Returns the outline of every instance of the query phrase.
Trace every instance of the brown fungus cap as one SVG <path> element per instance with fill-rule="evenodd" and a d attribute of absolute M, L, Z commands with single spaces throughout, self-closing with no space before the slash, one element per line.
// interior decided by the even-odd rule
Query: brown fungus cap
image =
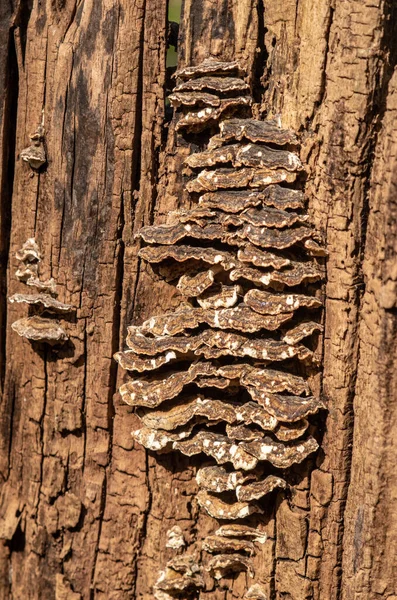
<path fill-rule="evenodd" d="M 191 433 L 194 426 L 194 423 L 177 429 L 179 430 L 172 433 L 145 427 L 132 431 L 132 437 L 147 449 L 153 451 L 159 452 L 160 451 L 171 451 L 173 448 L 173 443 L 177 441 L 186 439 Z"/>
<path fill-rule="evenodd" d="M 210 269 L 210 270 L 199 272 L 198 274 L 192 275 L 186 274 L 181 277 L 178 282 L 177 287 L 183 295 L 190 297 L 194 297 L 199 296 L 206 290 L 211 287 L 214 282 L 214 271 Z"/>
<path fill-rule="evenodd" d="M 59 313 L 70 313 L 76 309 L 71 305 L 60 302 L 49 295 L 44 293 L 38 294 L 20 294 L 18 293 L 8 298 L 10 303 L 25 303 L 31 305 L 35 305 L 39 306 L 43 310 Z"/>
<path fill-rule="evenodd" d="M 216 94 L 222 95 L 223 94 L 233 92 L 247 92 L 249 89 L 249 85 L 242 79 L 234 77 L 224 77 L 222 78 L 210 76 L 204 76 L 197 78 L 188 80 L 180 84 L 174 88 L 173 92 L 200 91 L 207 90 Z"/>
<path fill-rule="evenodd" d="M 308 216 L 271 207 L 259 207 L 257 208 L 250 208 L 241 213 L 240 217 L 241 219 L 241 223 L 247 223 L 259 227 L 270 227 L 281 228 L 290 227 L 296 224 L 300 224 L 304 223 L 308 220 Z"/>
<path fill-rule="evenodd" d="M 204 92 L 175 92 L 175 91 L 167 97 L 173 107 L 177 108 L 181 106 L 206 106 L 217 107 L 221 104 L 221 99 L 216 95 Z"/>
<path fill-rule="evenodd" d="M 247 369 L 242 374 L 240 380 L 242 385 L 249 387 L 255 387 L 263 390 L 268 390 L 274 392 L 289 392 L 296 395 L 310 395 L 310 388 L 307 382 L 303 377 L 286 372 L 268 368 L 261 369 L 247 366 Z"/>
<path fill-rule="evenodd" d="M 177 131 L 185 130 L 189 132 L 199 132 L 213 124 L 218 122 L 222 118 L 232 115 L 242 107 L 249 107 L 252 102 L 251 98 L 248 96 L 239 96 L 234 98 L 230 98 L 220 99 L 219 106 L 215 107 L 211 106 L 203 107 L 196 110 L 192 110 L 181 117 L 175 126 Z"/>
<path fill-rule="evenodd" d="M 257 465 L 258 461 L 253 454 L 245 451 L 242 445 L 245 443 L 236 444 L 232 443 L 226 436 L 205 430 L 202 430 L 192 436 L 189 440 L 179 441 L 174 443 L 174 448 L 188 456 L 193 456 L 203 453 L 215 459 L 218 464 L 232 463 L 236 470 L 244 470 L 249 471 L 254 469 Z"/>
<path fill-rule="evenodd" d="M 309 424 L 307 419 L 303 418 L 303 419 L 290 423 L 279 423 L 275 431 L 275 435 L 280 441 L 287 442 L 300 438 L 307 431 Z"/>
<path fill-rule="evenodd" d="M 307 337 L 312 335 L 315 331 L 323 331 L 323 327 L 321 324 L 314 321 L 304 321 L 288 330 L 283 337 L 284 342 L 291 345 L 295 345 Z"/>
<path fill-rule="evenodd" d="M 140 250 L 139 256 L 150 263 L 158 263 L 168 259 L 172 259 L 178 262 L 185 262 L 193 259 L 199 261 L 214 265 L 221 265 L 225 270 L 229 270 L 239 263 L 231 252 L 196 246 L 183 245 L 177 246 L 163 245 L 155 247 L 147 247 Z"/>
<path fill-rule="evenodd" d="M 262 544 L 266 541 L 267 537 L 266 533 L 255 528 L 242 524 L 236 524 L 233 523 L 229 524 L 223 525 L 215 532 L 217 536 L 230 537 L 239 537 L 248 538 Z"/>
<path fill-rule="evenodd" d="M 315 309 L 322 306 L 321 300 L 313 296 L 308 296 L 301 294 L 275 294 L 270 292 L 253 289 L 248 291 L 244 298 L 244 302 L 256 312 L 265 315 L 278 315 L 293 312 L 301 308 Z"/>
<path fill-rule="evenodd" d="M 225 502 L 217 496 L 211 494 L 204 490 L 200 490 L 197 495 L 197 500 L 200 506 L 205 509 L 208 514 L 216 519 L 225 520 L 235 520 L 244 518 L 254 513 L 262 514 L 263 510 L 259 506 L 254 503 L 239 502 L 229 503 Z"/>
<path fill-rule="evenodd" d="M 12 329 L 21 336 L 33 341 L 47 343 L 51 345 L 62 343 L 68 340 L 68 336 L 57 320 L 44 318 L 37 316 L 33 316 L 20 319 L 11 324 Z"/>
<path fill-rule="evenodd" d="M 187 396 L 180 397 L 176 400 L 163 406 L 159 409 L 149 409 L 142 407 L 138 408 L 137 413 L 144 425 L 150 428 L 171 431 L 199 417 L 207 419 L 209 423 L 221 421 L 230 424 L 243 422 L 247 424 L 254 423 L 264 430 L 273 431 L 278 427 L 278 420 L 257 403 L 251 402 L 242 403 L 205 397 L 201 395 L 196 395 L 191 397 Z"/>
<path fill-rule="evenodd" d="M 252 338 L 241 334 L 213 329 L 208 329 L 198 334 L 189 336 L 169 335 L 164 335 L 156 337 L 149 337 L 143 334 L 140 327 L 130 327 L 126 342 L 134 352 L 153 356 L 171 350 L 182 353 L 194 352 L 196 356 L 215 357 L 221 356 L 248 357 L 270 361 L 282 361 L 294 357 L 304 360 L 311 356 L 311 351 L 303 346 L 289 345 L 284 342 L 265 337 Z"/>
<path fill-rule="evenodd" d="M 245 139 L 255 142 L 271 143 L 279 145 L 293 144 L 297 144 L 297 138 L 294 132 L 290 130 L 281 128 L 273 121 L 260 121 L 253 119 L 231 119 L 220 124 L 220 131 L 219 138 L 224 141 Z"/>
<path fill-rule="evenodd" d="M 229 276 L 232 282 L 240 279 L 244 279 L 267 287 L 268 286 L 278 289 L 278 284 L 283 286 L 294 287 L 305 282 L 315 282 L 324 278 L 324 273 L 317 265 L 309 262 L 304 262 L 300 263 L 295 261 L 290 263 L 290 268 L 278 271 L 263 271 L 257 268 L 247 267 L 241 267 L 231 270 Z"/>
<path fill-rule="evenodd" d="M 285 229 L 280 229 L 261 227 L 257 227 L 246 223 L 242 229 L 237 231 L 235 235 L 241 239 L 247 240 L 253 244 L 262 248 L 270 248 L 276 250 L 281 250 L 289 248 L 311 236 L 313 232 L 311 228 L 306 226 L 301 226 Z"/>
<path fill-rule="evenodd" d="M 205 538 L 202 545 L 203 550 L 212 554 L 225 553 L 243 553 L 252 556 L 255 552 L 254 544 L 250 541 L 245 539 L 231 538 L 227 538 L 215 535 L 210 535 Z"/>
<path fill-rule="evenodd" d="M 238 485 L 236 489 L 236 495 L 239 502 L 250 502 L 254 500 L 258 500 L 272 492 L 273 490 L 278 488 L 285 489 L 287 485 L 284 479 L 271 475 L 264 479 L 246 484 Z"/>
<path fill-rule="evenodd" d="M 275 315 L 271 313 L 267 316 L 265 316 L 257 310 L 258 302 L 252 301 L 254 310 L 245 304 L 241 303 L 235 307 L 229 308 L 222 308 L 214 310 L 199 308 L 185 309 L 172 313 L 156 316 L 144 322 L 139 328 L 141 333 L 145 334 L 149 333 L 156 336 L 173 335 L 184 332 L 188 329 L 193 329 L 202 324 L 206 324 L 216 329 L 233 329 L 246 333 L 254 333 L 263 330 L 273 331 L 277 330 L 293 316 L 293 312 L 281 312 Z"/>
<path fill-rule="evenodd" d="M 218 494 L 229 491 L 234 491 L 238 485 L 241 485 L 246 482 L 253 479 L 253 475 L 238 471 L 228 471 L 225 467 L 218 465 L 212 465 L 210 466 L 202 467 L 197 471 L 196 480 L 200 488 L 208 491 L 214 494 Z"/>
<path fill-rule="evenodd" d="M 208 191 L 214 191 L 222 189 L 243 188 L 262 188 L 270 184 L 284 182 L 291 183 L 295 181 L 296 175 L 283 169 L 254 168 L 244 167 L 239 169 L 227 168 L 221 168 L 213 170 L 204 170 L 199 173 L 196 178 L 191 181 L 187 184 L 186 189 L 190 192 L 202 193 Z"/>
<path fill-rule="evenodd" d="M 174 558 L 168 562 L 165 570 L 161 574 L 154 587 L 155 591 L 158 590 L 165 592 L 175 593 L 180 597 L 180 592 L 185 592 L 194 591 L 195 589 L 204 587 L 204 581 L 201 573 L 202 569 L 196 557 L 191 555 L 182 555 Z M 164 596 L 155 596 L 158 598 L 164 598 Z M 170 598 L 174 598 L 173 594 Z"/>
<path fill-rule="evenodd" d="M 295 209 L 293 210 L 304 209 L 305 205 L 304 195 L 302 191 L 283 187 L 279 185 L 271 185 L 264 189 L 260 194 L 261 199 L 264 205 L 271 206 L 282 210 Z"/>
<path fill-rule="evenodd" d="M 220 579 L 233 573 L 244 571 L 248 571 L 249 575 L 253 578 L 254 573 L 250 559 L 243 555 L 235 553 L 237 554 L 220 554 L 213 557 L 209 562 L 208 567 L 208 571 L 213 574 L 215 579 Z"/>
<path fill-rule="evenodd" d="M 257 458 L 260 461 L 267 461 L 277 468 L 283 469 L 288 468 L 294 464 L 300 463 L 318 449 L 318 443 L 312 436 L 304 440 L 287 444 L 275 441 L 269 437 L 264 437 L 261 441 L 241 442 L 240 447 Z"/>
<path fill-rule="evenodd" d="M 214 192 L 208 192 L 202 195 L 199 199 L 199 206 L 210 208 L 216 208 L 229 213 L 238 213 L 247 208 L 255 206 L 261 205 L 262 201 L 260 192 L 252 190 L 219 190 Z"/>
<path fill-rule="evenodd" d="M 237 254 L 238 260 L 244 263 L 250 263 L 258 267 L 268 268 L 271 267 L 277 270 L 281 269 L 291 264 L 291 259 L 279 254 L 270 251 L 258 249 L 260 248 L 248 244 L 243 248 L 239 249 Z"/>
<path fill-rule="evenodd" d="M 141 229 L 137 235 L 143 239 L 146 243 L 153 244 L 167 244 L 172 245 L 185 238 L 192 238 L 200 240 L 209 240 L 222 239 L 226 232 L 224 227 L 220 224 L 214 223 L 210 223 L 202 227 L 197 224 L 190 224 L 179 223 L 175 224 L 164 224 L 156 226 L 148 226 Z M 144 256 L 144 253 L 140 253 L 140 256 Z"/>
<path fill-rule="evenodd" d="M 56 293 L 56 283 L 53 278 L 47 279 L 49 280 L 42 281 L 36 277 L 32 273 L 26 281 L 26 285 L 37 288 L 41 292 L 48 292 L 55 295 Z M 31 267 L 37 265 L 29 265 L 31 269 Z M 18 275 L 18 271 L 16 275 L 19 279 Z"/>
<path fill-rule="evenodd" d="M 229 439 L 235 441 L 250 441 L 256 439 L 261 439 L 263 436 L 263 431 L 256 427 L 253 428 L 248 425 L 239 424 L 235 425 L 226 424 L 226 434 Z"/>
<path fill-rule="evenodd" d="M 198 303 L 202 308 L 207 309 L 230 308 L 236 305 L 241 295 L 242 297 L 242 288 L 238 285 L 226 286 L 228 285 L 220 285 L 206 291 L 197 299 Z"/>
<path fill-rule="evenodd" d="M 294 153 L 288 151 L 271 148 L 254 144 L 232 144 L 223 146 L 216 148 L 211 148 L 199 153 L 195 153 L 189 156 L 184 162 L 192 168 L 202 168 L 221 165 L 226 163 L 230 163 L 235 167 L 257 167 L 271 169 L 282 169 L 293 172 L 301 170 L 302 166 L 298 156 Z"/>
<path fill-rule="evenodd" d="M 192 79 L 206 75 L 221 76 L 236 75 L 241 76 L 245 76 L 245 71 L 237 61 L 221 61 L 216 58 L 208 57 L 199 64 L 198 65 L 188 66 L 178 70 L 174 76 L 184 80 Z"/>
<path fill-rule="evenodd" d="M 137 355 L 134 351 L 126 351 L 114 353 L 114 358 L 124 370 L 142 372 L 155 370 L 178 358 L 174 351 L 169 351 L 162 355 L 151 358 L 143 358 Z"/>
<path fill-rule="evenodd" d="M 319 399 L 315 397 L 307 397 L 279 394 L 273 394 L 255 387 L 249 387 L 247 389 L 252 399 L 264 408 L 268 412 L 280 421 L 289 422 L 294 422 L 299 421 L 309 415 L 314 414 L 325 407 L 324 403 Z"/>
<path fill-rule="evenodd" d="M 174 398 L 181 393 L 184 387 L 196 380 L 199 375 L 212 375 L 217 371 L 211 363 L 196 363 L 191 365 L 187 371 L 177 371 L 168 373 L 166 378 L 156 375 L 152 377 L 148 376 L 137 379 L 133 379 L 121 386 L 120 391 L 122 397 L 125 402 L 132 406 L 139 406 L 155 408 L 167 400 Z"/>
<path fill-rule="evenodd" d="M 328 253 L 325 248 L 318 244 L 315 240 L 311 239 L 307 239 L 304 243 L 304 246 L 307 250 L 309 255 L 317 257 L 325 257 L 329 254 Z"/>

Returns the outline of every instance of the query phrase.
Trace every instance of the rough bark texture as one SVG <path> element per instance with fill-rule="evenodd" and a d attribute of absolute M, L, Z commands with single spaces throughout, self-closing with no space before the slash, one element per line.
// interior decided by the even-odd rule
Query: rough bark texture
<path fill-rule="evenodd" d="M 173 551 L 165 547 L 167 530 L 176 523 L 182 527 L 190 544 L 214 527 L 195 505 L 194 463 L 171 454 L 159 460 L 131 441 L 132 416 L 116 392 L 121 377 L 111 356 L 122 345 L 127 325 L 176 305 L 178 297 L 139 262 L 134 234 L 144 223 L 161 222 L 168 211 L 186 203 L 180 176 L 181 162 L 189 148 L 175 146 L 173 127 L 165 124 L 167 0 L 60 0 L 44 2 L 21 0 L 0 5 L 0 178 L 1 194 L 0 217 L 0 368 L 2 399 L 0 418 L 0 599 L 152 599 L 152 586 Z M 195 63 L 209 54 L 244 60 L 264 115 L 280 115 L 283 125 L 294 128 L 302 136 L 302 156 L 308 168 L 307 191 L 314 223 L 325 234 L 329 253 L 322 392 L 329 406 L 318 463 L 301 472 L 297 492 L 288 500 L 281 495 L 266 516 L 269 538 L 255 564 L 272 600 L 397 599 L 396 355 L 397 115 L 397 15 L 392 0 L 184 0 L 179 55 L 180 65 Z M 21 305 L 7 305 L 6 297 L 23 290 L 15 275 L 15 252 L 28 237 L 35 237 L 43 253 L 41 276 L 56 278 L 60 300 L 77 306 L 76 318 L 65 323 L 73 343 L 61 352 L 35 347 L 11 330 L 10 324 L 27 313 Z M 44 108 L 48 166 L 37 174 L 17 157 L 40 122 Z M 200 599 L 225 600 L 243 598 L 248 579 L 242 574 L 225 589 L 200 593 Z"/>

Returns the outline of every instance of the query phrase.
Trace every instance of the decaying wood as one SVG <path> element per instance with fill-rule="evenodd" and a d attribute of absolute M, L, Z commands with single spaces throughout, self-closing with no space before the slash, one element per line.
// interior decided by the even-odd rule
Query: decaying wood
<path fill-rule="evenodd" d="M 116 392 L 122 378 L 111 355 L 122 348 L 128 326 L 179 306 L 180 294 L 141 262 L 136 232 L 144 225 L 163 223 L 169 211 L 190 205 L 183 188 L 182 164 L 190 148 L 177 145 L 173 123 L 164 127 L 165 63 L 167 24 L 165 0 L 33 2 L 22 0 L 0 8 L 0 186 L 1 321 L 0 336 L 1 413 L 0 420 L 0 598 L 150 599 L 160 570 L 177 556 L 167 544 L 167 531 L 179 524 L 187 547 L 214 532 L 210 518 L 198 512 L 195 472 L 200 460 L 167 455 L 156 459 L 131 438 L 135 417 Z M 249 73 L 259 115 L 280 118 L 283 126 L 298 132 L 302 142 L 301 159 L 307 170 L 306 188 L 312 220 L 326 238 L 328 248 L 323 377 L 316 385 L 328 406 L 321 452 L 315 465 L 298 473 L 293 497 L 280 490 L 274 510 L 263 501 L 262 529 L 268 535 L 265 544 L 257 545 L 262 594 L 273 600 L 369 600 L 396 597 L 396 480 L 394 462 L 396 439 L 396 173 L 396 10 L 391 0 L 284 0 L 229 0 L 222 2 L 185 0 L 179 41 L 179 67 L 196 64 L 210 54 L 224 60 L 241 60 Z M 27 290 L 15 275 L 19 263 L 14 255 L 28 238 L 36 238 L 42 253 L 40 277 L 44 281 L 55 278 L 59 301 L 77 308 L 66 324 L 71 343 L 57 350 L 32 344 L 12 331 L 11 324 L 27 315 L 24 304 L 7 303 L 7 297 Z M 233 579 L 220 579 L 228 588 L 203 589 L 197 597 L 218 600 L 242 599 L 250 586 L 250 576 L 243 573 Z M 42 109 L 45 117 L 44 145 L 47 163 L 35 171 L 19 156 L 42 121 Z"/>

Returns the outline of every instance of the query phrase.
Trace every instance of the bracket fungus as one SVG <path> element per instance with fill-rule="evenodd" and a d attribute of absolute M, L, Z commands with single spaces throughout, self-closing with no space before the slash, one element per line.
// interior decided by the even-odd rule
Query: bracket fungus
<path fill-rule="evenodd" d="M 168 562 L 165 570 L 161 572 L 159 577 L 154 587 L 154 597 L 158 600 L 168 600 L 177 597 L 181 597 L 181 593 L 185 596 L 193 591 L 204 587 L 204 580 L 202 574 L 202 569 L 194 556 L 188 555 L 176 557 Z"/>
<path fill-rule="evenodd" d="M 11 327 L 19 335 L 32 341 L 43 342 L 52 345 L 64 342 L 68 339 L 68 336 L 57 320 L 50 319 L 37 316 L 33 316 L 20 319 L 12 323 Z"/>
<path fill-rule="evenodd" d="M 230 574 L 243 571 L 247 571 L 250 577 L 254 577 L 254 573 L 251 562 L 247 556 L 237 553 L 232 554 L 219 554 L 213 557 L 209 562 L 208 567 L 208 571 L 213 574 L 215 579 L 220 579 Z"/>
<path fill-rule="evenodd" d="M 21 248 L 16 252 L 15 256 L 17 260 L 26 263 L 36 263 L 41 261 L 41 255 L 39 247 L 36 242 L 34 238 L 28 238 Z"/>
<path fill-rule="evenodd" d="M 249 92 L 249 86 L 243 79 L 234 77 L 227 76 L 222 78 L 207 74 L 200 77 L 188 79 L 174 88 L 174 92 L 195 92 L 205 90 L 213 92 L 217 94 L 229 94 L 235 92 Z"/>
<path fill-rule="evenodd" d="M 11 304 L 27 304 L 33 314 L 12 323 L 12 329 L 21 336 L 33 342 L 41 342 L 52 346 L 65 343 L 69 338 L 66 332 L 55 317 L 70 314 L 76 310 L 72 305 L 61 302 L 55 298 L 56 293 L 56 284 L 53 278 L 43 281 L 39 278 L 39 267 L 42 257 L 39 247 L 34 238 L 29 238 L 15 254 L 16 258 L 20 263 L 15 275 L 20 282 L 28 286 L 36 288 L 39 292 L 29 294 L 17 293 L 7 298 Z"/>
<path fill-rule="evenodd" d="M 42 310 L 44 310 L 55 313 L 59 313 L 63 314 L 68 313 L 75 310 L 73 306 L 60 302 L 54 298 L 49 295 L 43 293 L 37 294 L 21 294 L 17 293 L 9 297 L 9 303 L 23 303 L 27 304 L 31 306 L 36 305 Z"/>
<path fill-rule="evenodd" d="M 232 537 L 247 538 L 261 544 L 265 543 L 267 538 L 267 534 L 261 530 L 245 525 L 241 524 L 237 524 L 231 523 L 232 524 L 222 525 L 215 533 L 216 535 L 226 537 Z"/>
<path fill-rule="evenodd" d="M 206 537 L 203 543 L 203 550 L 210 553 L 232 553 L 241 552 L 249 555 L 253 555 L 255 551 L 253 543 L 249 540 L 236 538 L 227 538 L 215 535 L 211 535 Z"/>
<path fill-rule="evenodd" d="M 140 258 L 155 266 L 161 276 L 176 287 L 185 302 L 176 310 L 152 316 L 139 325 L 128 327 L 127 349 L 114 355 L 122 368 L 137 372 L 119 388 L 124 401 L 133 406 L 141 425 L 132 436 L 151 451 L 178 451 L 203 461 L 197 471 L 198 505 L 214 519 L 227 522 L 203 541 L 202 551 L 210 555 L 206 569 L 217 579 L 245 570 L 253 577 L 252 558 L 256 542 L 265 543 L 266 533 L 243 522 L 248 516 L 251 524 L 274 495 L 294 486 L 293 470 L 318 449 L 315 414 L 326 407 L 313 388 L 311 377 L 316 370 L 316 333 L 322 331 L 321 316 L 325 250 L 306 210 L 297 135 L 274 120 L 261 121 L 252 117 L 249 87 L 240 64 L 210 58 L 198 65 L 185 67 L 176 73 L 177 85 L 169 99 L 176 109 L 176 129 L 185 146 L 202 130 L 186 162 L 187 192 L 191 194 L 191 208 L 171 213 L 164 224 L 145 226 L 137 233 L 142 243 Z M 193 583 L 169 564 L 155 588 L 158 594 L 177 595 Z M 264 587 L 258 581 L 245 593 L 247 598 L 266 598 Z"/>

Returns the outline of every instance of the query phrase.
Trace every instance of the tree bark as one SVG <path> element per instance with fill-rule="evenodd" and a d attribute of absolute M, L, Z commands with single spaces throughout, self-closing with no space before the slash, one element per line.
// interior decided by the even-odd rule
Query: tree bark
<path fill-rule="evenodd" d="M 127 326 L 178 304 L 174 288 L 159 280 L 137 257 L 138 243 L 133 236 L 142 225 L 163 221 L 168 212 L 187 203 L 181 178 L 181 164 L 189 149 L 177 144 L 173 124 L 165 124 L 167 0 L 60 0 L 43 2 L 20 0 L 0 5 L 0 236 L 0 354 L 1 398 L 0 429 L 0 599 L 152 599 L 152 587 L 173 551 L 166 547 L 166 532 L 177 523 L 192 546 L 214 526 L 196 507 L 195 463 L 179 456 L 154 457 L 132 441 L 133 414 L 122 402 L 117 391 L 123 377 L 111 355 L 123 346 Z M 397 477 L 394 464 L 397 434 L 396 372 L 397 240 L 397 126 L 397 9 L 391 0 L 185 0 L 181 18 L 178 65 L 195 64 L 210 54 L 227 60 L 240 59 L 247 67 L 255 99 L 263 116 L 280 116 L 282 123 L 300 133 L 302 158 L 308 172 L 306 192 L 313 221 L 326 238 L 328 256 L 321 392 L 328 406 L 320 455 L 299 472 L 299 481 L 290 499 L 280 494 L 266 516 L 268 539 L 259 552 L 255 566 L 271 600 L 397 600 Z M 64 322 L 72 344 L 59 351 L 29 343 L 11 330 L 11 323 L 27 314 L 26 307 L 7 303 L 7 297 L 24 290 L 17 278 L 15 252 L 32 236 L 42 250 L 41 278 L 55 277 L 60 300 L 76 306 L 76 317 Z M 41 120 L 44 109 L 47 165 L 36 173 L 18 157 Z M 213 588 L 199 594 L 200 599 L 225 600 L 244 597 L 250 579 L 244 573 L 229 582 L 229 589 Z"/>

